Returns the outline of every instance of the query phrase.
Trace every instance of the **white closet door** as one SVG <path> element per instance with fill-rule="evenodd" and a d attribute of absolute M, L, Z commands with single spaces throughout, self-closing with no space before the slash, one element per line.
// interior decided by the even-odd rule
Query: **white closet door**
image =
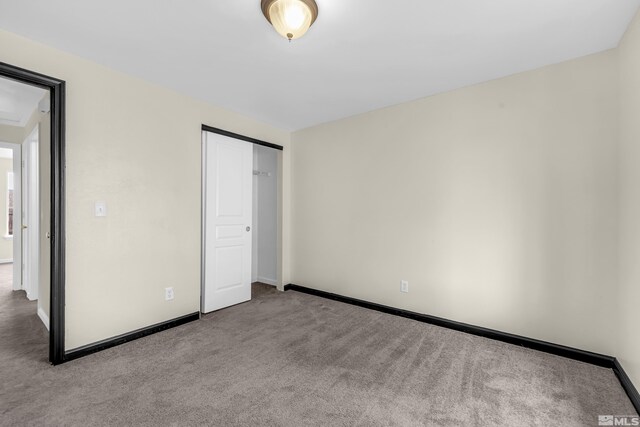
<path fill-rule="evenodd" d="M 202 307 L 202 312 L 206 313 L 251 300 L 252 211 L 253 144 L 210 132 L 203 132 L 204 180 L 204 254 L 203 258 L 204 272 Z"/>

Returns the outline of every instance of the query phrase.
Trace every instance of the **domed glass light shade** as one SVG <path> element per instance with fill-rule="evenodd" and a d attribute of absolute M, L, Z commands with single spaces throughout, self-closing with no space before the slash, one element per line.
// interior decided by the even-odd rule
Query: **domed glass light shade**
<path fill-rule="evenodd" d="M 314 0 L 261 0 L 261 5 L 263 13 L 267 19 L 272 25 L 277 32 L 290 41 L 299 38 L 304 35 L 317 18 L 318 12 L 317 5 Z"/>

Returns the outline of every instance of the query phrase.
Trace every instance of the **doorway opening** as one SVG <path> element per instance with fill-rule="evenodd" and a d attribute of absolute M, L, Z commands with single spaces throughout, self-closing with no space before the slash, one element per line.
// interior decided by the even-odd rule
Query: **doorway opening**
<path fill-rule="evenodd" d="M 16 241 L 14 237 L 14 217 L 20 213 L 16 209 L 16 202 L 19 209 L 20 203 L 16 199 L 20 194 L 19 182 L 15 183 L 14 170 L 20 171 L 20 144 L 15 142 L 7 142 L 12 140 L 10 132 L 15 130 L 19 137 L 22 129 L 15 129 L 4 124 L 0 118 L 0 236 L 0 267 L 3 277 L 0 284 L 4 289 L 17 290 L 21 289 L 20 269 L 14 269 L 14 257 Z M 19 277 L 14 277 L 15 272 Z M 2 95 L 0 91 L 0 103 Z M 4 107 L 0 106 L 0 110 Z"/>
<path fill-rule="evenodd" d="M 21 245 L 18 238 L 20 234 L 17 228 L 15 219 L 20 218 L 20 183 L 15 180 L 13 171 L 20 171 L 20 162 L 21 146 L 18 142 L 23 132 L 23 128 L 9 127 L 1 117 L 8 115 L 1 111 L 9 108 L 0 104 L 0 243 L 0 306 L 4 307 L 3 312 L 7 312 L 8 308 L 3 306 L 14 291 L 22 290 L 22 284 L 20 275 L 21 269 L 13 266 L 20 266 Z M 0 85 L 0 102 L 2 104 L 3 90 Z M 18 254 L 17 259 L 14 259 L 14 254 Z M 18 235 L 15 239 L 14 233 Z"/>
<path fill-rule="evenodd" d="M 0 267 L 3 277 L 0 294 L 3 316 L 0 327 L 3 331 L 3 338 L 14 348 L 19 347 L 22 340 L 41 343 L 44 348 L 48 343 L 47 336 L 49 328 L 49 287 L 48 274 L 41 274 L 41 255 L 48 255 L 48 246 L 41 241 L 40 229 L 48 229 L 49 214 L 39 208 L 49 200 L 40 200 L 41 196 L 48 196 L 49 179 L 39 171 L 40 164 L 49 164 L 50 93 L 44 89 L 9 79 L 0 76 L 0 155 L 0 228 L 3 233 L 0 243 Z M 28 320 L 37 316 L 42 324 Z M 30 330 L 23 327 L 25 323 L 31 325 Z M 8 330 L 7 325 L 21 325 L 21 327 L 13 326 Z M 40 155 L 48 157 L 40 160 Z"/>
<path fill-rule="evenodd" d="M 28 322 L 13 322 L 14 325 L 39 324 L 43 332 L 42 353 L 48 348 L 48 360 L 55 365 L 65 361 L 64 340 L 64 101 L 65 85 L 63 81 L 0 62 L 0 139 L 4 142 L 0 145 L 4 158 L 0 155 L 0 202 L 5 201 L 0 210 L 0 257 L 3 249 L 1 245 L 7 241 L 11 241 L 11 258 L 1 258 L 5 263 L 0 265 L 0 277 L 11 280 L 11 301 L 4 307 L 3 316 L 9 316 L 10 312 L 26 314 Z M 3 336 L 11 336 L 14 332 L 3 331 Z M 10 346 L 11 342 L 3 342 L 2 346 Z M 10 162 L 11 170 L 4 171 Z M 12 266 L 9 274 L 7 263 Z M 25 331 L 19 331 L 16 337 Z"/>
<path fill-rule="evenodd" d="M 202 186 L 202 277 L 201 312 L 207 313 L 248 301 L 253 297 L 276 291 L 276 286 L 281 285 L 281 251 L 282 151 L 284 147 L 203 125 L 202 130 L 203 175 Z"/>
<path fill-rule="evenodd" d="M 278 283 L 278 210 L 279 202 L 278 191 L 279 187 L 278 166 L 281 151 L 260 145 L 254 144 L 253 149 L 253 193 L 252 216 L 253 229 L 252 240 L 252 296 L 269 291 L 269 287 L 276 287 Z"/>

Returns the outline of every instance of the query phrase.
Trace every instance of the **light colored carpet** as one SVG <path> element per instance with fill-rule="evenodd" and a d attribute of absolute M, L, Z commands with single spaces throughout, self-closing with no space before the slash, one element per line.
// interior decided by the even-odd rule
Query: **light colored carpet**
<path fill-rule="evenodd" d="M 260 298 L 264 295 L 269 294 L 276 293 L 278 292 L 276 287 L 259 282 L 253 282 L 252 285 L 252 299 Z"/>
<path fill-rule="evenodd" d="M 12 287 L 13 263 L 5 263 L 0 265 L 0 292 L 11 291 Z"/>
<path fill-rule="evenodd" d="M 346 426 L 398 425 L 471 426 L 596 426 L 598 414 L 636 414 L 612 371 L 582 363 L 369 310 L 292 291 L 280 293 L 272 289 L 260 289 L 253 301 L 208 315 L 201 320 L 56 367 L 46 365 L 46 332 L 38 321 L 31 303 L 2 289 L 0 299 L 0 424 L 14 426 L 45 425 L 182 426 L 205 425 L 228 426 L 239 425 L 294 426 L 317 425 Z"/>

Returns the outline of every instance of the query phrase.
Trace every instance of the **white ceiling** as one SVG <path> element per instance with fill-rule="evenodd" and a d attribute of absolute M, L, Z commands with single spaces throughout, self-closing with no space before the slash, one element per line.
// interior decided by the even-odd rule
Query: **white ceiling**
<path fill-rule="evenodd" d="M 0 77 L 0 124 L 20 127 L 24 127 L 37 107 L 39 102 L 47 92 L 43 89 Z"/>
<path fill-rule="evenodd" d="M 0 28 L 22 35 L 288 130 L 294 130 L 589 54 L 615 47 L 640 5 L 640 0 L 319 0 L 319 18 L 304 38 L 289 43 L 272 29 L 261 14 L 260 0 L 59 0 L 0 0 Z"/>

